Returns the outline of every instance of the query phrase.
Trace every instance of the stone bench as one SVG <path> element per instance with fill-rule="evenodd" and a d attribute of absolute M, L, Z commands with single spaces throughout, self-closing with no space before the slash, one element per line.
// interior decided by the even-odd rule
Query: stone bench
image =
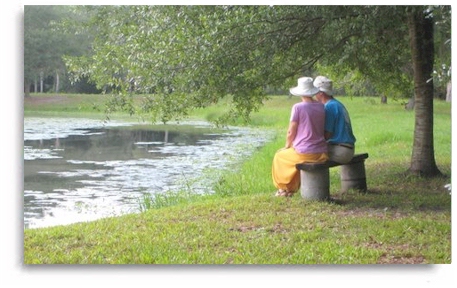
<path fill-rule="evenodd" d="M 365 193 L 367 189 L 365 167 L 364 162 L 368 157 L 368 153 L 364 153 L 362 154 L 355 154 L 351 161 L 348 163 L 342 164 L 331 161 L 329 161 L 322 163 L 304 163 L 296 164 L 296 168 L 300 171 L 301 185 L 300 189 L 302 198 L 310 200 L 330 200 L 330 193 L 329 189 L 330 185 L 329 168 L 339 166 L 341 166 L 340 176 L 341 186 L 341 191 L 346 192 L 350 189 L 358 190 Z"/>

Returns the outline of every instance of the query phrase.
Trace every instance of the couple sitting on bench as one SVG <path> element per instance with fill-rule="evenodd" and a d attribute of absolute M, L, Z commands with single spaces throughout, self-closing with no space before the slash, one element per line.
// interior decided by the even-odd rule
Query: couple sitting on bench
<path fill-rule="evenodd" d="M 287 134 L 285 147 L 277 151 L 273 159 L 272 172 L 273 183 L 277 189 L 276 196 L 290 197 L 300 189 L 300 172 L 295 165 L 302 163 L 324 163 L 328 160 L 341 164 L 349 163 L 353 158 L 355 150 L 354 144 L 356 140 L 353 134 L 350 118 L 344 105 L 333 97 L 333 86 L 331 80 L 323 76 L 317 76 L 315 80 L 309 77 L 298 78 L 298 85 L 289 90 L 292 95 L 301 97 L 301 102 L 297 103 L 292 107 L 289 126 Z"/>

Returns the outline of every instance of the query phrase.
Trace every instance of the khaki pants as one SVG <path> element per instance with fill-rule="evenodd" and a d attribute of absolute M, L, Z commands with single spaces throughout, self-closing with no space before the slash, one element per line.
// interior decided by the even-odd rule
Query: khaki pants
<path fill-rule="evenodd" d="M 328 160 L 327 153 L 309 154 L 303 154 L 297 153 L 293 148 L 289 148 L 280 150 L 276 153 L 273 160 L 272 171 L 272 177 L 275 188 L 285 190 L 289 192 L 296 192 L 300 187 L 300 171 L 296 169 L 295 165 L 303 162 L 314 163 L 324 162 Z"/>
<path fill-rule="evenodd" d="M 354 148 L 351 149 L 346 147 L 335 145 L 330 144 L 329 143 L 328 148 L 329 159 L 332 161 L 343 164 L 350 162 L 354 156 L 355 150 Z"/>

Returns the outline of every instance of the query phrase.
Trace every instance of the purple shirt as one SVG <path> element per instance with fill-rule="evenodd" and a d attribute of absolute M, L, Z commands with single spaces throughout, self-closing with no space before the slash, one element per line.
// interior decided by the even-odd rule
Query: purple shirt
<path fill-rule="evenodd" d="M 327 153 L 327 144 L 324 136 L 325 118 L 325 114 L 324 105 L 319 102 L 315 102 L 309 103 L 305 102 L 301 102 L 294 105 L 291 113 L 290 122 L 297 122 L 298 124 L 296 137 L 293 141 L 293 146 L 297 152 L 302 154 Z"/>

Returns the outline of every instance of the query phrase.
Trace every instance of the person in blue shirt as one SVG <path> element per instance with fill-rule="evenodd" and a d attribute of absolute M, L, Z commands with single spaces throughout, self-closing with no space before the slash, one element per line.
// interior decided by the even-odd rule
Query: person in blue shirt
<path fill-rule="evenodd" d="M 350 117 L 348 112 L 344 105 L 333 96 L 333 81 L 323 76 L 317 76 L 312 84 L 320 91 L 314 96 L 317 100 L 324 104 L 325 110 L 325 135 L 328 145 L 328 150 L 329 160 L 343 164 L 348 163 L 353 158 L 355 151 L 355 145 L 356 139 L 353 133 Z"/>

